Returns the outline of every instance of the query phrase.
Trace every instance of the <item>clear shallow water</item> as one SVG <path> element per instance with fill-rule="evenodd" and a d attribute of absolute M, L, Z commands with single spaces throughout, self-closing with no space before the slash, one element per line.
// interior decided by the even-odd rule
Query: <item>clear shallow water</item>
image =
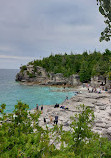
<path fill-rule="evenodd" d="M 76 94 L 72 91 L 68 92 L 62 92 L 60 91 L 64 88 L 49 87 L 33 85 L 35 86 L 31 86 L 21 85 L 19 83 L 15 81 L 15 79 L 16 73 L 20 70 L 12 70 L 0 69 L 0 106 L 3 102 L 4 103 L 7 105 L 6 108 L 6 112 L 12 112 L 14 109 L 14 105 L 18 103 L 16 102 L 19 101 L 19 100 L 29 105 L 30 110 L 31 109 L 36 107 L 36 104 L 41 105 L 41 104 L 46 105 L 54 105 L 57 103 L 62 103 L 65 99 L 67 95 L 69 99 L 70 98 Z"/>

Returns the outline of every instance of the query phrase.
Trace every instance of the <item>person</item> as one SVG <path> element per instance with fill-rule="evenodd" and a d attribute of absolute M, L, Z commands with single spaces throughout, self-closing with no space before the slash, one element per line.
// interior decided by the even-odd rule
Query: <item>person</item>
<path fill-rule="evenodd" d="M 43 114 L 43 104 L 41 107 L 41 114 Z"/>
<path fill-rule="evenodd" d="M 54 108 L 58 108 L 59 106 L 60 105 L 56 103 L 54 107 Z"/>
<path fill-rule="evenodd" d="M 101 88 L 98 92 L 98 94 L 101 94 Z"/>
<path fill-rule="evenodd" d="M 94 89 L 95 94 L 97 91 L 96 86 Z"/>
<path fill-rule="evenodd" d="M 44 118 L 44 123 L 46 123 L 46 118 Z"/>
<path fill-rule="evenodd" d="M 52 122 L 52 116 L 49 116 L 50 122 L 51 124 Z"/>
<path fill-rule="evenodd" d="M 66 96 L 66 100 L 68 100 L 68 96 Z"/>
<path fill-rule="evenodd" d="M 60 106 L 61 109 L 65 109 L 65 106 Z"/>
<path fill-rule="evenodd" d="M 41 107 L 41 111 L 43 111 L 43 104 Z"/>
<path fill-rule="evenodd" d="M 105 91 L 107 91 L 107 87 L 105 87 Z"/>
<path fill-rule="evenodd" d="M 38 104 L 36 104 L 36 110 L 38 110 Z"/>
<path fill-rule="evenodd" d="M 58 122 L 58 116 L 55 116 L 54 125 L 56 122 L 56 126 Z"/>

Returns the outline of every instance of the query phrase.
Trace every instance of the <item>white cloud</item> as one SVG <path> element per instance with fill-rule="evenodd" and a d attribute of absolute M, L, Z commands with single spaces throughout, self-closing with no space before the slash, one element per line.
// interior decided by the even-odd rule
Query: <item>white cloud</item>
<path fill-rule="evenodd" d="M 18 56 L 12 56 L 4 55 L 0 55 L 0 59 L 10 59 L 23 60 L 34 60 L 36 58 L 32 57 L 28 57 Z M 38 57 L 38 59 L 39 59 L 39 58 Z"/>
<path fill-rule="evenodd" d="M 70 51 L 81 53 L 85 50 L 93 50 L 97 48 L 99 50 L 104 51 L 105 48 L 111 48 L 109 43 L 104 42 L 100 44 L 99 40 L 100 32 L 105 28 L 103 16 L 100 15 L 96 1 L 87 0 L 75 0 L 77 1 L 71 0 L 30 0 L 9 0 L 11 1 L 3 0 L 5 1 L 0 0 L 0 54 L 0 59 L 5 62 L 7 68 L 9 63 L 4 61 L 11 59 L 10 61 L 14 60 L 18 62 L 17 66 L 24 62 L 31 60 L 34 58 L 49 56 L 51 52 L 55 53 L 72 52 Z M 3 62 L 0 62 L 0 68 L 4 66 Z"/>

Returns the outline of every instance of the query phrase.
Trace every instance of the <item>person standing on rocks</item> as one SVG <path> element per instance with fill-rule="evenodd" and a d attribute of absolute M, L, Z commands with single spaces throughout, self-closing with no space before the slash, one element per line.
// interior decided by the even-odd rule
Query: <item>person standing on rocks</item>
<path fill-rule="evenodd" d="M 55 116 L 54 125 L 56 122 L 56 126 L 58 122 L 58 116 Z"/>
<path fill-rule="evenodd" d="M 111 99 L 110 97 L 109 101 L 111 104 Z M 110 109 L 111 109 L 111 105 L 110 105 Z"/>
<path fill-rule="evenodd" d="M 51 115 L 49 116 L 50 122 L 51 124 L 52 122 L 52 116 Z"/>
<path fill-rule="evenodd" d="M 46 118 L 44 118 L 44 123 L 46 123 Z"/>
<path fill-rule="evenodd" d="M 41 113 L 43 113 L 43 104 L 41 107 Z"/>
<path fill-rule="evenodd" d="M 38 104 L 36 104 L 36 110 L 38 110 Z"/>

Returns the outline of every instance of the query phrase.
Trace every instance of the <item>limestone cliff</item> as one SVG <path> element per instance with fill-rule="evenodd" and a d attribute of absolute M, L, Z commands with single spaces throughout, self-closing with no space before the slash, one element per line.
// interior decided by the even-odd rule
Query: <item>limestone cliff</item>
<path fill-rule="evenodd" d="M 66 85 L 77 86 L 81 84 L 79 78 L 79 76 L 77 75 L 71 75 L 71 76 L 67 78 L 68 77 L 64 77 L 62 73 L 55 73 L 57 74 L 46 72 L 46 70 L 45 69 L 39 66 L 34 67 L 33 65 L 26 65 L 28 66 L 23 66 L 20 68 L 20 72 L 16 75 L 16 81 L 25 82 L 32 82 L 37 84 L 48 85 Z"/>

